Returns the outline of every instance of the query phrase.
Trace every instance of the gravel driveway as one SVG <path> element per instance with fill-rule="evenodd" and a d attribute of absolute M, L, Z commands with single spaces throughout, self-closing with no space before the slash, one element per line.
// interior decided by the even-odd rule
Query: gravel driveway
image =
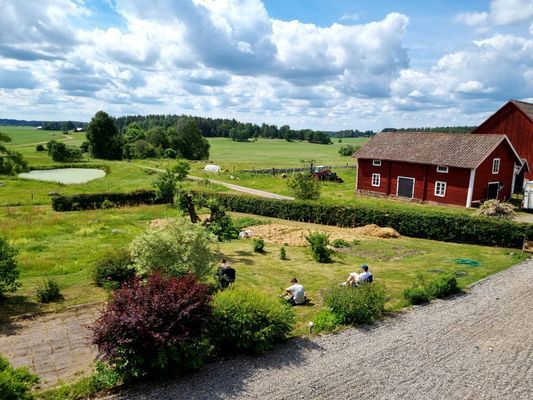
<path fill-rule="evenodd" d="M 294 340 L 263 357 L 234 359 L 208 365 L 197 374 L 163 385 L 154 385 L 137 388 L 108 398 L 115 399 L 304 399 L 533 399 L 533 260 L 504 271 L 473 286 L 470 294 L 420 307 L 370 328 L 346 330 L 338 334 L 309 339 Z"/>

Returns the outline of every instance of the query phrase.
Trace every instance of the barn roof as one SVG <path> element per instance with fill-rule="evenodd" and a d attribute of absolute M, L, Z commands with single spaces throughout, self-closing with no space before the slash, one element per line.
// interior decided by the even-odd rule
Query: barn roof
<path fill-rule="evenodd" d="M 529 118 L 529 120 L 533 122 L 533 104 L 521 101 L 515 100 L 511 100 L 510 102 L 512 103 Z"/>
<path fill-rule="evenodd" d="M 365 145 L 352 156 L 363 159 L 376 159 L 445 166 L 464 168 L 477 168 L 496 148 L 503 141 L 507 142 L 515 156 L 517 163 L 522 163 L 513 147 L 505 135 L 484 134 L 433 133 L 423 132 L 379 132 Z"/>

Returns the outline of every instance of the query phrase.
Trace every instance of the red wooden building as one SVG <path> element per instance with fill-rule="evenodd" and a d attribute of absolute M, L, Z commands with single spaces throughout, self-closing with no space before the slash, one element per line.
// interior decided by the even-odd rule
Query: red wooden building
<path fill-rule="evenodd" d="M 505 134 L 510 140 L 520 157 L 526 160 L 529 166 L 533 165 L 533 104 L 514 100 L 511 100 L 484 122 L 476 129 L 471 133 L 478 134 Z M 533 179 L 533 173 L 524 170 L 518 173 L 517 182 L 517 189 L 521 190 L 524 173 L 526 178 L 530 180 Z"/>
<path fill-rule="evenodd" d="M 360 193 L 400 197 L 426 202 L 450 204 L 469 207 L 474 203 L 490 198 L 504 200 L 510 197 L 515 175 L 515 168 L 523 164 L 506 135 L 474 135 L 470 134 L 381 132 L 377 134 L 364 146 L 354 154 L 358 161 L 358 172 L 356 190 Z"/>

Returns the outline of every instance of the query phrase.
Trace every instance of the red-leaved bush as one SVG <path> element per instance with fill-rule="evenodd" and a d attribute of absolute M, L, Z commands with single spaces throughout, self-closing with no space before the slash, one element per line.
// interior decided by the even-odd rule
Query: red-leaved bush
<path fill-rule="evenodd" d="M 127 380 L 162 372 L 173 373 L 200 367 L 205 357 L 208 345 L 203 333 L 210 316 L 210 298 L 208 286 L 200 283 L 192 275 L 179 278 L 168 278 L 157 274 L 149 277 L 145 284 L 137 277 L 114 292 L 113 296 L 102 315 L 92 326 L 93 342 L 98 348 L 100 357 Z"/>

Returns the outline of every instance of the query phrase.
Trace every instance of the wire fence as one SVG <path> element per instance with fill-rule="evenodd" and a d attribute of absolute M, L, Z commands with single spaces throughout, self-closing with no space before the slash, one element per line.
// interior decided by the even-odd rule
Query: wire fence
<path fill-rule="evenodd" d="M 274 167 L 266 169 L 254 169 L 240 170 L 236 172 L 246 173 L 265 174 L 269 174 L 273 175 L 300 172 L 306 172 L 311 170 L 311 167 L 288 168 L 277 168 Z M 337 169 L 355 169 L 357 165 L 352 165 L 347 163 L 343 165 L 333 165 L 319 166 L 324 167 L 332 170 Z"/>

